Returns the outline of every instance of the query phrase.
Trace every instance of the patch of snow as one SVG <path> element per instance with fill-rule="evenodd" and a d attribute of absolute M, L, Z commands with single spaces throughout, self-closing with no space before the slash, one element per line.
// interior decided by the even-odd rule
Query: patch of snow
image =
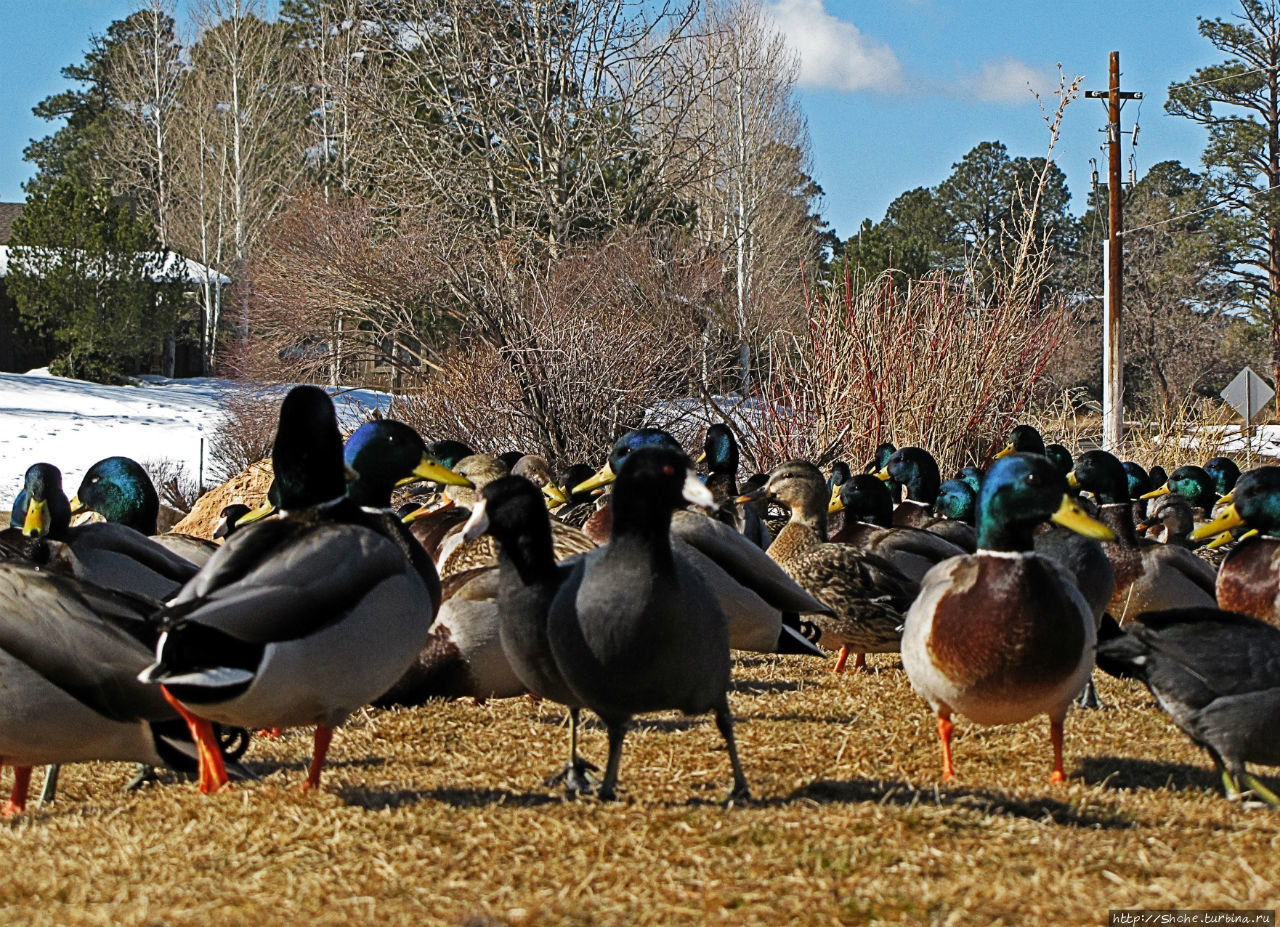
<path fill-rule="evenodd" d="M 123 455 L 145 464 L 165 459 L 181 464 L 192 479 L 200 475 L 201 439 L 205 439 L 204 457 L 206 483 L 210 482 L 208 441 L 222 413 L 222 398 L 247 384 L 218 378 L 169 379 L 144 375 L 134 385 L 111 386 L 53 376 L 45 367 L 24 374 L 0 373 L 0 509 L 7 509 L 21 488 L 23 475 L 31 464 L 44 461 L 59 466 L 68 497 L 74 494 L 86 469 L 105 457 Z M 392 399 L 389 394 L 371 390 L 339 390 L 334 397 L 340 423 L 347 431 L 357 426 L 374 408 L 385 410 Z M 288 387 L 280 386 L 281 398 Z"/>

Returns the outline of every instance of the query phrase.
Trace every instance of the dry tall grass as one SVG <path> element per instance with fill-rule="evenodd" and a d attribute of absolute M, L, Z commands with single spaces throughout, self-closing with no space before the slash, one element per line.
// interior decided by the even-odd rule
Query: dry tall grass
<path fill-rule="evenodd" d="M 842 292 L 809 300 L 808 333 L 775 350 L 776 365 L 762 392 L 762 414 L 749 437 L 756 459 L 770 463 L 801 456 L 823 464 L 840 457 L 861 464 L 881 441 L 928 447 L 945 473 L 982 460 L 1001 445 L 1011 427 L 1024 415 L 1046 364 L 1062 336 L 1064 316 L 1059 308 L 977 295 L 960 281 L 940 274 L 910 284 L 904 293 L 896 289 L 887 275 L 856 292 L 848 281 Z"/>
<path fill-rule="evenodd" d="M 819 660 L 753 657 L 737 666 L 732 696 L 744 766 L 757 802 L 727 810 L 718 804 L 730 784 L 727 757 L 711 720 L 665 714 L 646 720 L 628 737 L 622 772 L 623 799 L 615 804 L 567 800 L 540 780 L 564 759 L 563 711 L 545 702 L 433 703 L 419 709 L 363 712 L 336 736 L 321 792 L 301 793 L 310 732 L 287 732 L 279 741 L 256 740 L 247 758 L 264 779 L 206 798 L 190 783 L 173 781 L 132 794 L 118 791 L 133 771 L 122 763 L 66 767 L 56 805 L 0 823 L 0 922 L 16 925 L 400 924 L 534 927 L 538 925 L 1101 924 L 1110 908 L 1274 908 L 1280 896 L 1280 814 L 1225 801 L 1207 757 L 1169 724 L 1140 685 L 1101 679 L 1105 710 L 1072 713 L 1066 725 L 1066 785 L 1050 786 L 1047 722 L 988 729 L 957 722 L 955 784 L 941 784 L 934 720 L 891 657 L 879 657 L 871 675 L 833 677 Z M 605 733 L 589 723 L 581 745 L 588 758 L 603 760 Z"/>

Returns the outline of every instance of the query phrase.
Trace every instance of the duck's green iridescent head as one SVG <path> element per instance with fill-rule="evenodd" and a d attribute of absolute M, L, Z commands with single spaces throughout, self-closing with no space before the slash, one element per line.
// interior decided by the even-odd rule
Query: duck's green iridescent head
<path fill-rule="evenodd" d="M 451 485 L 470 485 L 466 479 L 445 467 L 429 455 L 425 444 L 415 430 L 403 423 L 386 418 L 364 423 L 348 439 L 343 450 L 343 462 L 353 476 L 347 487 L 347 496 L 359 505 L 374 508 L 390 508 L 392 489 L 399 483 L 415 479 L 423 479 Z"/>
<path fill-rule="evenodd" d="M 646 447 L 657 447 L 684 452 L 678 442 L 665 430 L 654 428 L 641 428 L 629 431 L 617 440 L 611 450 L 607 463 L 592 477 L 572 487 L 571 493 L 575 494 L 592 490 L 607 485 L 615 480 L 623 461 L 635 450 Z"/>
<path fill-rule="evenodd" d="M 725 474 L 736 478 L 739 465 L 739 453 L 736 441 L 730 429 L 722 423 L 715 423 L 708 427 L 704 444 L 704 458 L 708 467 L 708 472 L 712 474 Z"/>
<path fill-rule="evenodd" d="M 1153 489 L 1148 472 L 1134 461 L 1123 461 L 1122 466 L 1126 475 L 1128 495 L 1130 499 L 1138 500 Z"/>
<path fill-rule="evenodd" d="M 1231 493 L 1241 475 L 1241 471 L 1237 464 L 1229 458 L 1220 456 L 1215 456 L 1205 463 L 1204 469 L 1214 481 L 1215 491 L 1220 497 Z"/>
<path fill-rule="evenodd" d="M 1012 453 L 996 461 L 988 472 L 977 500 L 977 537 L 979 549 L 1003 551 L 1023 551 L 1033 549 L 1033 531 L 1037 524 L 1050 520 L 1090 537 L 1111 540 L 1114 536 L 1108 528 L 1086 515 L 1069 494 L 1067 481 L 1048 458 L 1039 454 Z"/>
<path fill-rule="evenodd" d="M 875 474 L 882 480 L 890 479 L 906 486 L 908 491 L 908 499 L 930 505 L 936 497 L 941 480 L 936 460 L 926 450 L 916 447 L 906 447 L 897 450 L 891 455 L 884 468 Z"/>
<path fill-rule="evenodd" d="M 475 455 L 476 451 L 464 443 L 456 440 L 447 439 L 433 442 L 427 446 L 426 451 L 429 456 L 447 468 L 452 468 L 461 460 L 467 457 Z"/>
<path fill-rule="evenodd" d="M 1064 475 L 1071 472 L 1075 465 L 1073 455 L 1063 444 L 1055 443 L 1045 446 L 1045 454 Z"/>
<path fill-rule="evenodd" d="M 1151 489 L 1156 489 L 1166 484 L 1168 480 L 1168 476 L 1164 468 L 1159 465 L 1155 465 L 1149 471 L 1149 478 L 1151 482 Z"/>
<path fill-rule="evenodd" d="M 968 482 L 956 479 L 946 481 L 941 484 L 937 498 L 934 504 L 934 511 L 937 516 L 973 524 L 975 519 L 977 492 Z"/>
<path fill-rule="evenodd" d="M 1211 511 L 1219 497 L 1216 491 L 1214 479 L 1202 468 L 1194 465 L 1189 465 L 1178 468 L 1170 475 L 1167 483 L 1159 489 L 1155 489 L 1143 494 L 1142 498 L 1151 498 L 1171 492 L 1175 492 L 1184 497 L 1192 506 Z"/>
<path fill-rule="evenodd" d="M 159 499 L 151 479 L 141 465 L 127 457 L 117 456 L 98 461 L 87 471 L 71 504 L 73 513 L 82 510 L 97 512 L 108 522 L 124 525 L 149 536 L 156 534 Z"/>
<path fill-rule="evenodd" d="M 61 471 L 50 463 L 37 463 L 28 468 L 24 476 L 24 485 L 13 505 L 10 526 L 19 528 L 26 537 L 59 537 L 70 527 L 71 507 L 63 489 Z"/>
<path fill-rule="evenodd" d="M 986 472 L 979 467 L 973 466 L 967 466 L 960 469 L 955 475 L 954 479 L 963 482 L 969 486 L 973 493 L 975 498 L 980 490 Z"/>
<path fill-rule="evenodd" d="M 1081 455 L 1067 479 L 1070 488 L 1091 492 L 1101 504 L 1123 504 L 1130 502 L 1129 480 L 1124 467 L 1114 455 L 1102 450 L 1093 450 Z"/>
<path fill-rule="evenodd" d="M 837 460 L 831 464 L 830 473 L 827 480 L 828 486 L 832 493 L 833 498 L 838 495 L 840 489 L 850 478 L 852 474 L 851 468 L 845 461 Z"/>
<path fill-rule="evenodd" d="M 1025 424 L 1021 424 L 1014 427 L 1010 434 L 1008 442 L 995 456 L 998 460 L 1013 453 L 1032 453 L 1045 455 L 1046 448 L 1041 434 L 1032 426 Z"/>
<path fill-rule="evenodd" d="M 896 450 L 896 446 L 891 442 L 882 442 L 876 447 L 871 460 L 865 467 L 866 472 L 875 472 L 884 469 L 890 458 Z"/>
<path fill-rule="evenodd" d="M 1193 532 L 1190 538 L 1197 540 L 1212 537 L 1237 527 L 1244 526 L 1269 536 L 1280 537 L 1280 467 L 1267 466 L 1253 469 L 1241 475 L 1231 493 L 1231 502 L 1225 506 L 1217 519 Z"/>
<path fill-rule="evenodd" d="M 324 390 L 314 386 L 303 385 L 292 388 L 282 402 L 272 456 L 275 484 L 279 500 L 279 508 L 284 511 L 307 508 L 345 496 L 346 486 L 341 439 L 332 402 Z"/>
<path fill-rule="evenodd" d="M 884 482 L 870 474 L 858 474 L 852 476 L 841 485 L 838 494 L 838 506 L 833 505 L 833 510 L 846 512 L 846 524 L 850 520 L 865 522 L 888 528 L 892 525 L 894 501 Z"/>

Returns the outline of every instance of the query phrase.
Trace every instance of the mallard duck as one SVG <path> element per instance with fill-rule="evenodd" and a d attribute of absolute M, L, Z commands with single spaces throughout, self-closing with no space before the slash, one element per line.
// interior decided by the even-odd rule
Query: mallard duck
<path fill-rule="evenodd" d="M 1275 734 L 1280 725 L 1280 630 L 1252 617 L 1208 607 L 1151 612 L 1139 616 L 1124 629 L 1109 625 L 1097 646 L 1097 664 L 1111 675 L 1142 680 L 1177 726 L 1196 743 L 1207 750 L 1219 771 L 1228 798 L 1242 797 L 1242 785 L 1273 807 L 1280 807 L 1280 799 L 1247 771 L 1246 762 L 1280 766 L 1280 739 Z"/>
<path fill-rule="evenodd" d="M 569 689 L 605 722 L 609 741 L 608 763 L 597 795 L 605 800 L 614 798 L 626 726 L 635 714 L 672 709 L 691 715 L 712 711 L 729 753 L 734 783 L 731 799 L 747 799 L 749 792 L 736 749 L 727 695 L 730 673 L 728 620 L 700 574 L 672 554 L 670 535 L 671 513 L 688 502 L 710 508 L 715 504 L 708 489 L 697 479 L 684 453 L 662 447 L 644 447 L 627 454 L 619 467 L 612 502 L 612 532 L 608 545 L 589 554 L 558 590 L 548 612 L 548 638 L 554 661 Z"/>
<path fill-rule="evenodd" d="M 1125 470 L 1119 461 L 1107 452 L 1095 449 L 1081 456 L 1068 480 L 1072 486 L 1092 493 L 1100 505 L 1098 519 L 1111 530 L 1115 539 L 1102 544 L 1115 570 L 1116 586 L 1107 611 L 1122 625 L 1131 617 L 1149 610 L 1214 605 L 1214 570 L 1187 549 L 1139 540 L 1136 535 Z"/>
<path fill-rule="evenodd" d="M 972 526 L 976 515 L 977 490 L 967 481 L 956 479 L 942 482 L 933 507 L 935 516 L 959 521 Z"/>
<path fill-rule="evenodd" d="M 203 565 L 219 547 L 206 539 L 171 532 L 161 533 L 158 529 L 159 498 L 151 478 L 140 464 L 128 457 L 114 456 L 98 461 L 85 473 L 75 497 L 71 500 L 72 515 L 82 511 L 97 512 L 106 522 L 130 528 L 198 567 Z"/>
<path fill-rule="evenodd" d="M 793 460 L 773 470 L 761 492 L 790 510 L 790 519 L 769 548 L 768 554 L 801 586 L 835 613 L 831 617 L 815 616 L 813 620 L 821 631 L 820 644 L 840 651 L 835 670 L 840 673 L 849 654 L 856 654 L 855 672 L 865 664 L 865 653 L 896 652 L 899 647 L 901 618 L 919 587 L 888 561 L 848 544 L 829 543 L 826 524 L 828 505 L 826 482 L 818 468 L 805 460 Z"/>
<path fill-rule="evenodd" d="M 933 531 L 962 549 L 970 552 L 976 542 L 972 529 L 962 522 L 937 518 L 932 511 L 940 486 L 940 475 L 936 461 L 926 450 L 916 447 L 907 447 L 894 451 L 883 469 L 874 474 L 881 480 L 893 480 L 907 486 L 907 498 L 897 506 L 894 512 L 894 524 Z"/>
<path fill-rule="evenodd" d="M 1014 453 L 1032 453 L 1046 456 L 1046 447 L 1041 433 L 1031 425 L 1025 424 L 1019 424 L 1012 429 L 1010 436 L 1005 446 L 994 455 L 995 459 L 999 459 Z"/>
<path fill-rule="evenodd" d="M 183 715 L 202 749 L 201 791 L 216 791 L 227 779 L 209 745 L 208 720 L 260 729 L 316 724 L 314 750 L 306 784 L 316 788 L 333 731 L 354 710 L 379 696 L 401 677 L 424 644 L 440 599 L 440 584 L 430 561 L 390 510 L 367 510 L 346 497 L 342 444 L 331 400 L 319 387 L 294 387 L 283 400 L 273 451 L 273 464 L 281 505 L 281 517 L 238 530 L 158 617 L 163 629 L 154 662 L 139 678 L 160 685 Z M 417 474 L 446 482 L 453 474 L 420 459 Z"/>
<path fill-rule="evenodd" d="M 1159 465 L 1154 465 L 1148 472 L 1151 483 L 1151 488 L 1156 489 L 1166 484 L 1168 480 L 1168 476 L 1164 468 Z"/>
<path fill-rule="evenodd" d="M 1146 517 L 1148 510 L 1148 501 L 1145 495 L 1153 489 L 1148 472 L 1141 465 L 1134 461 L 1123 461 L 1122 466 L 1126 475 L 1128 496 L 1132 501 L 1135 518 L 1142 519 Z"/>
<path fill-rule="evenodd" d="M 239 520 L 251 512 L 250 507 L 242 503 L 233 503 L 226 506 L 220 511 L 218 524 L 213 534 L 213 539 L 224 539 L 237 529 Z"/>
<path fill-rule="evenodd" d="M 1074 459 L 1069 449 L 1059 443 L 1053 443 L 1045 446 L 1045 454 L 1055 465 L 1064 476 L 1074 468 Z"/>
<path fill-rule="evenodd" d="M 24 559 L 112 590 L 146 596 L 158 603 L 174 593 L 197 572 L 197 567 L 127 526 L 113 523 L 94 523 L 71 527 L 70 522 L 72 507 L 62 487 L 60 471 L 51 464 L 41 463 L 29 468 L 24 479 L 25 509 L 19 538 L 10 538 L 9 543 L 23 551 Z"/>
<path fill-rule="evenodd" d="M 843 512 L 845 516 L 843 527 L 829 538 L 834 543 L 851 545 L 864 553 L 882 558 L 898 569 L 905 577 L 918 584 L 930 568 L 948 557 L 961 555 L 966 552 L 930 531 L 892 525 L 893 502 L 883 482 L 868 474 L 857 474 L 844 483 L 838 496 L 831 504 L 831 508 Z M 969 487 L 957 483 L 967 492 Z"/>
<path fill-rule="evenodd" d="M 1062 727 L 1069 705 L 1086 684 L 1092 668 L 1096 633 L 1094 617 L 1070 576 L 1052 560 L 1032 552 L 1034 526 L 1047 519 L 1100 539 L 1111 539 L 1109 529 L 1087 517 L 1067 493 L 1067 481 L 1045 456 L 1013 453 L 991 466 L 978 501 L 978 553 L 945 561 L 930 571 L 906 616 L 902 645 L 902 660 L 912 685 L 937 714 L 945 780 L 955 777 L 951 756 L 952 716 L 956 712 L 981 725 L 1009 724 L 1048 713 L 1054 760 L 1051 782 L 1063 782 Z"/>
<path fill-rule="evenodd" d="M 1190 549 L 1192 545 L 1188 535 L 1195 529 L 1194 516 L 1189 503 L 1178 494 L 1168 494 L 1157 499 L 1151 500 L 1147 517 L 1143 522 L 1135 526 L 1137 532 L 1153 537 L 1158 543 Z"/>
<path fill-rule="evenodd" d="M 1215 492 L 1220 496 L 1228 495 L 1233 489 L 1241 475 L 1241 471 L 1237 464 L 1229 458 L 1221 456 L 1215 456 L 1207 461 L 1203 468 L 1214 482 Z"/>
<path fill-rule="evenodd" d="M 1193 465 L 1178 467 L 1169 477 L 1165 484 L 1142 494 L 1141 499 L 1152 499 L 1174 492 L 1184 497 L 1191 505 L 1197 518 L 1206 519 L 1210 518 L 1219 496 L 1216 491 L 1214 479 L 1201 467 Z"/>
<path fill-rule="evenodd" d="M 897 449 L 893 442 L 881 442 L 874 450 L 871 459 L 864 468 L 864 472 L 871 473 L 878 473 L 884 470 L 890 459 Z M 901 484 L 892 478 L 884 480 L 893 500 L 896 506 L 901 498 Z"/>
<path fill-rule="evenodd" d="M 715 517 L 734 528 L 762 549 L 767 549 L 772 540 L 772 534 L 754 507 L 743 505 L 736 501 L 740 494 L 737 481 L 739 462 L 739 449 L 733 434 L 727 426 L 716 422 L 707 429 L 703 454 L 697 462 L 707 464 L 708 471 L 706 484 L 717 504 Z"/>
<path fill-rule="evenodd" d="M 131 761 L 195 772 L 195 750 L 178 715 L 154 687 L 141 684 L 135 677 L 148 664 L 159 630 L 148 620 L 156 605 L 149 600 L 103 589 L 82 581 L 15 562 L 0 563 L 0 715 L 0 762 L 15 767 L 15 783 L 4 815 L 24 811 L 31 766 L 89 761 Z M 247 743 L 247 734 L 240 730 L 217 737 L 217 748 L 225 760 L 235 758 Z M 239 751 L 227 756 L 227 748 L 239 741 Z"/>
<path fill-rule="evenodd" d="M 427 447 L 428 456 L 437 461 L 443 466 L 452 470 L 455 465 L 464 458 L 474 455 L 477 452 L 465 443 L 451 439 L 446 439 L 430 443 Z"/>
<path fill-rule="evenodd" d="M 1252 469 L 1241 476 L 1217 519 L 1196 529 L 1190 536 L 1193 541 L 1208 539 L 1232 529 L 1244 527 L 1258 534 L 1240 540 L 1223 561 L 1217 575 L 1215 591 L 1218 607 L 1253 616 L 1270 624 L 1280 626 L 1280 467 L 1267 466 Z"/>
<path fill-rule="evenodd" d="M 974 466 L 966 466 L 957 471 L 954 479 L 962 482 L 969 486 L 973 493 L 975 498 L 980 489 L 985 473 L 982 468 Z"/>

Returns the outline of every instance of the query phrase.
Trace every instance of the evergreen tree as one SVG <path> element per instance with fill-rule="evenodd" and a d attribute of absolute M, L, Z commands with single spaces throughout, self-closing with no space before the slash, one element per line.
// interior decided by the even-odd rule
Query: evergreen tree
<path fill-rule="evenodd" d="M 157 347 L 163 335 L 171 330 L 182 300 L 180 282 L 163 274 L 165 257 L 158 249 L 150 224 L 134 215 L 130 207 L 113 199 L 104 184 L 85 186 L 68 176 L 35 186 L 22 213 L 14 224 L 6 287 L 15 300 L 22 323 L 38 335 L 51 338 L 60 352 L 50 368 L 61 375 L 110 382 L 137 365 L 139 358 Z"/>

